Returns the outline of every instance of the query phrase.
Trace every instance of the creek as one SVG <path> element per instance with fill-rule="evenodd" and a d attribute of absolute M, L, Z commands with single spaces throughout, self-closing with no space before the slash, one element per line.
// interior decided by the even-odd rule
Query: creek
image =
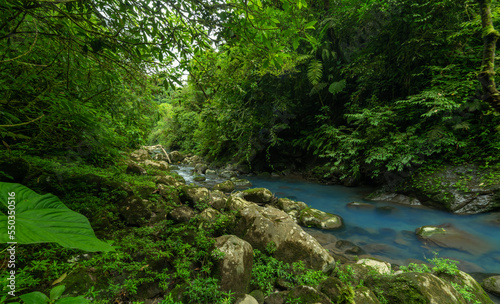
<path fill-rule="evenodd" d="M 452 259 L 460 261 L 459 268 L 469 273 L 500 273 L 500 245 L 499 224 L 494 224 L 493 220 L 498 217 L 500 213 L 493 213 L 470 215 L 458 215 L 423 207 L 413 207 L 383 202 L 375 202 L 363 199 L 375 189 L 358 187 L 347 187 L 332 185 L 323 185 L 302 180 L 278 177 L 266 178 L 251 176 L 242 176 L 252 182 L 253 187 L 263 187 L 272 191 L 276 197 L 284 197 L 304 202 L 313 208 L 339 215 L 344 219 L 345 227 L 340 230 L 315 232 L 319 234 L 330 234 L 334 236 L 330 246 L 334 246 L 335 239 L 347 240 L 362 248 L 366 253 L 399 265 L 406 265 L 414 259 L 423 261 L 427 258 L 432 258 L 434 250 L 439 253 L 439 257 Z M 472 235 L 475 240 L 483 240 L 490 248 L 473 248 L 467 244 L 463 244 L 463 250 L 450 249 L 426 246 L 416 236 L 415 229 L 425 225 L 438 225 L 447 223 L 451 224 L 457 228 Z M 188 184 L 192 182 L 191 167 L 180 167 L 178 172 L 185 178 Z M 207 180 L 199 185 L 210 188 L 213 184 L 224 180 L 207 175 Z M 346 206 L 351 202 L 361 202 L 371 204 L 373 208 L 355 208 Z M 466 251 L 477 252 L 481 254 L 471 254 Z M 314 233 L 311 228 L 304 228 L 310 231 Z"/>

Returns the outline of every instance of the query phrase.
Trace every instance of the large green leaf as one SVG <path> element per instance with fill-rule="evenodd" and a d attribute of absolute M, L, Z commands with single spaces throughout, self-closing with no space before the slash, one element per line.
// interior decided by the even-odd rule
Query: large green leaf
<path fill-rule="evenodd" d="M 27 244 L 49 242 L 55 242 L 66 248 L 75 248 L 91 252 L 100 251 L 109 251 L 113 250 L 110 245 L 97 239 L 86 217 L 69 209 L 55 196 L 51 194 L 40 195 L 28 188 L 20 184 L 0 182 L 0 243 L 12 242 L 14 241 L 20 244 Z M 8 197 L 9 193 L 15 193 L 15 239 L 9 239 L 7 223 L 11 218 L 7 218 Z"/>

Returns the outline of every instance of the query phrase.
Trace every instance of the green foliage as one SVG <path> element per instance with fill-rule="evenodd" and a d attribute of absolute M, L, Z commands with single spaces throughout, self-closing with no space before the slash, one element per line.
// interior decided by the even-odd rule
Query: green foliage
<path fill-rule="evenodd" d="M 233 297 L 231 292 L 223 292 L 219 290 L 218 280 L 214 278 L 197 278 L 190 283 L 184 294 L 188 298 L 191 303 L 205 303 L 224 304 L 228 304 L 232 303 Z"/>
<path fill-rule="evenodd" d="M 472 288 L 470 286 L 466 285 L 463 286 L 453 282 L 451 282 L 453 288 L 459 292 L 467 302 L 468 303 L 477 304 L 481 304 L 481 301 L 478 300 L 476 296 L 473 292 Z"/>
<path fill-rule="evenodd" d="M 69 209 L 55 196 L 50 194 L 40 195 L 28 188 L 20 184 L 6 183 L 0 182 L 0 190 L 4 193 L 13 193 L 12 200 L 8 200 L 6 196 L 1 199 L 2 204 L 0 212 L 0 228 L 2 229 L 1 240 L 3 244 L 9 241 L 14 241 L 20 244 L 30 244 L 44 242 L 55 242 L 64 247 L 71 248 L 76 248 L 91 252 L 100 251 L 108 251 L 113 250 L 110 245 L 97 239 L 86 217 Z"/>
<path fill-rule="evenodd" d="M 59 285 L 54 287 L 50 291 L 49 298 L 44 294 L 40 292 L 33 292 L 19 296 L 24 303 L 29 304 L 86 304 L 90 302 L 82 296 L 74 297 L 61 297 L 65 289 L 65 285 Z"/>
<path fill-rule="evenodd" d="M 345 265 L 341 270 L 340 266 L 340 262 L 337 262 L 336 273 L 336 275 L 342 283 L 343 283 L 347 286 L 352 286 L 354 271 L 351 265 Z"/>
<path fill-rule="evenodd" d="M 427 265 L 423 264 L 419 264 L 411 263 L 407 266 L 401 266 L 400 269 L 404 272 L 410 272 L 429 273 L 433 272 L 438 273 L 442 273 L 452 275 L 457 275 L 459 272 L 457 265 L 460 262 L 452 260 L 443 258 L 439 258 L 437 252 L 433 252 L 434 256 L 433 258 L 429 258 L 425 259 L 431 264 L 434 265 L 431 270 Z"/>
<path fill-rule="evenodd" d="M 252 278 L 251 283 L 260 289 L 266 295 L 268 295 L 274 291 L 274 286 L 278 280 L 282 280 L 282 282 L 286 283 L 290 288 L 299 285 L 316 286 L 326 279 L 326 275 L 320 271 L 314 271 L 306 268 L 304 263 L 301 261 L 294 263 L 290 265 L 265 254 L 256 249 L 254 251 L 254 264 L 252 270 Z"/>
<path fill-rule="evenodd" d="M 434 252 L 434 257 L 431 259 L 427 259 L 428 262 L 434 265 L 435 265 L 432 269 L 433 272 L 439 273 L 443 273 L 451 275 L 455 275 L 459 273 L 459 271 L 457 265 L 460 262 L 452 260 L 443 258 L 439 258 L 437 252 Z"/>
<path fill-rule="evenodd" d="M 309 64 L 308 68 L 308 72 L 307 75 L 309 80 L 313 86 L 319 85 L 318 84 L 323 74 L 323 66 L 320 60 L 312 60 Z"/>
<path fill-rule="evenodd" d="M 407 266 L 400 266 L 400 270 L 401 270 L 404 272 L 413 272 L 424 273 L 428 273 L 432 272 L 431 269 L 429 269 L 427 265 L 423 264 L 419 264 L 411 263 Z"/>

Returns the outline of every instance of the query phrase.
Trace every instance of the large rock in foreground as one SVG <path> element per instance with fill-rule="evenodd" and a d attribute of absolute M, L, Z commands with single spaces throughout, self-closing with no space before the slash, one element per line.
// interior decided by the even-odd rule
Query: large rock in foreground
<path fill-rule="evenodd" d="M 405 295 L 409 301 L 419 298 L 425 301 L 420 303 L 439 304 L 465 304 L 467 303 L 460 293 L 448 282 L 430 273 L 424 273 L 408 272 L 395 276 L 392 288 L 396 288 L 399 285 L 408 286 L 408 291 Z M 399 295 L 395 289 L 395 296 Z M 420 302 L 411 302 L 415 304 Z"/>
<path fill-rule="evenodd" d="M 263 251 L 272 242 L 276 245 L 276 250 L 273 255 L 282 261 L 290 263 L 300 261 L 304 261 L 307 266 L 313 269 L 320 270 L 327 272 L 334 268 L 334 259 L 313 237 L 306 233 L 284 212 L 271 206 L 262 207 L 239 198 L 232 197 L 228 202 L 228 208 L 239 211 L 241 218 L 237 225 L 236 231 L 239 236 L 250 243 L 253 247 Z"/>
<path fill-rule="evenodd" d="M 218 272 L 220 280 L 221 289 L 226 292 L 247 293 L 250 285 L 252 267 L 253 265 L 253 248 L 249 243 L 233 235 L 226 235 L 217 238 L 216 240 L 215 247 L 219 250 L 224 253 L 224 257 L 220 261 L 218 267 Z"/>

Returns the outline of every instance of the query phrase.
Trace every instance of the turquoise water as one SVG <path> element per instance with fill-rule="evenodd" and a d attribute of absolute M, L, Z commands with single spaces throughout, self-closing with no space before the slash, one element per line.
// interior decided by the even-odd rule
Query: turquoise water
<path fill-rule="evenodd" d="M 362 198 L 375 189 L 369 188 L 351 188 L 340 186 L 315 184 L 311 182 L 281 178 L 269 178 L 247 177 L 255 187 L 264 187 L 269 189 L 278 197 L 286 197 L 304 202 L 314 208 L 339 215 L 344 219 L 345 228 L 338 231 L 327 231 L 339 239 L 348 240 L 359 246 L 371 255 L 378 256 L 398 265 L 408 264 L 413 259 L 423 260 L 434 257 L 432 251 L 437 251 L 440 257 L 450 258 L 460 261 L 459 268 L 467 272 L 500 273 L 500 241 L 499 226 L 490 222 L 500 214 L 496 213 L 473 215 L 456 215 L 422 207 L 412 207 L 389 203 L 368 201 Z M 438 225 L 448 223 L 461 230 L 473 235 L 472 239 L 475 244 L 462 244 L 464 250 L 447 249 L 426 246 L 416 237 L 414 232 L 416 228 L 426 225 Z M 364 209 L 355 209 L 345 205 L 354 201 L 372 204 L 374 208 Z M 478 241 L 488 245 L 481 248 L 477 246 Z"/>

